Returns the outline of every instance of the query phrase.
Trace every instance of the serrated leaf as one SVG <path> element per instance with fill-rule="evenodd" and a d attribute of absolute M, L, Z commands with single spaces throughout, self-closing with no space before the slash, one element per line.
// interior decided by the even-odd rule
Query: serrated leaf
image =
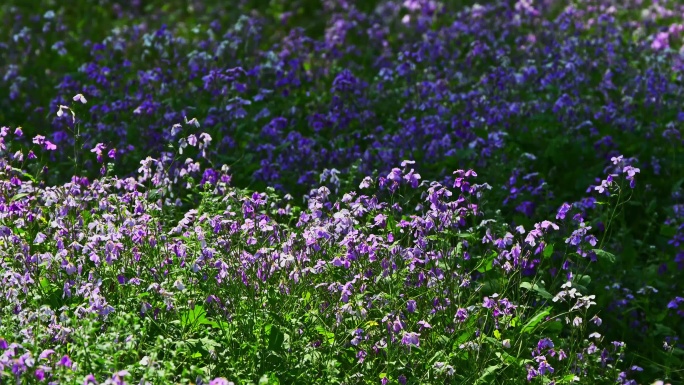
<path fill-rule="evenodd" d="M 601 249 L 593 249 L 592 251 L 596 254 L 599 259 L 607 262 L 611 264 L 615 263 L 616 259 L 615 255 L 611 253 Z"/>

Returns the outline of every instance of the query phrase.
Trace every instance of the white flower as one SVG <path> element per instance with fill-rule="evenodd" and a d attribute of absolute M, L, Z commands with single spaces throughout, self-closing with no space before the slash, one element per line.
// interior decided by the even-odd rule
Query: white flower
<path fill-rule="evenodd" d="M 179 279 L 174 282 L 174 286 L 177 290 L 182 291 L 186 288 L 185 287 L 182 282 Z"/>
<path fill-rule="evenodd" d="M 185 121 L 186 124 L 190 124 L 195 125 L 195 127 L 199 128 L 200 126 L 200 125 L 196 118 L 193 118 L 188 121 L 187 117 L 184 117 Z"/>
<path fill-rule="evenodd" d="M 172 136 L 176 136 L 181 130 L 182 132 L 182 126 L 179 124 L 177 123 L 173 125 L 171 129 L 171 134 Z"/>
<path fill-rule="evenodd" d="M 68 110 L 71 112 L 73 121 L 75 122 L 75 115 L 74 111 L 69 108 L 68 106 L 60 105 L 58 111 L 57 110 L 57 115 L 58 117 L 62 117 L 64 114 L 63 108 L 64 109 Z"/>
<path fill-rule="evenodd" d="M 74 101 L 78 101 L 82 103 L 82 104 L 86 104 L 87 102 L 86 98 L 81 94 L 80 93 L 76 95 L 73 98 Z"/>
<path fill-rule="evenodd" d="M 597 332 L 594 332 L 590 334 L 589 337 L 590 338 L 600 339 L 601 338 L 601 334 Z"/>
<path fill-rule="evenodd" d="M 39 232 L 36 236 L 34 240 L 34 244 L 41 244 L 45 241 L 46 237 L 44 233 Z"/>

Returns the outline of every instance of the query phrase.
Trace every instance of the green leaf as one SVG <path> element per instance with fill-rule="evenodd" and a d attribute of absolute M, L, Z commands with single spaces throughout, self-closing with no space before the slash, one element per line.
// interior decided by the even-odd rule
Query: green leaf
<path fill-rule="evenodd" d="M 545 335 L 550 336 L 556 336 L 560 335 L 560 334 L 563 329 L 563 325 L 560 321 L 556 320 L 545 323 L 543 326 L 543 331 Z"/>
<path fill-rule="evenodd" d="M 180 323 L 182 328 L 196 327 L 202 324 L 219 325 L 214 322 L 207 320 L 205 316 L 206 313 L 202 305 L 195 305 L 194 309 L 189 309 L 185 311 L 180 314 Z"/>
<path fill-rule="evenodd" d="M 584 275 L 578 274 L 577 276 L 576 274 L 573 281 L 576 283 L 579 283 L 580 285 L 585 286 L 585 287 L 591 283 L 591 277 L 588 275 Z"/>
<path fill-rule="evenodd" d="M 551 307 L 545 307 L 542 311 L 538 313 L 529 320 L 522 328 L 521 333 L 531 333 L 536 327 L 540 323 L 551 313 Z"/>
<path fill-rule="evenodd" d="M 430 364 L 432 364 L 436 362 L 441 359 L 444 355 L 444 352 L 440 350 L 433 355 L 431 359 L 427 361 Z"/>
<path fill-rule="evenodd" d="M 675 334 L 674 333 L 674 332 L 670 327 L 657 323 L 659 324 L 655 324 L 655 328 L 654 335 L 658 335 L 662 336 Z"/>
<path fill-rule="evenodd" d="M 491 295 L 495 293 L 501 292 L 503 290 L 506 283 L 498 279 L 491 279 L 482 283 L 481 290 L 482 293 L 486 295 Z"/>
<path fill-rule="evenodd" d="M 524 365 L 529 363 L 533 363 L 533 361 L 529 359 L 526 359 L 518 358 L 504 351 L 500 351 L 502 352 L 495 352 L 495 355 L 499 358 L 504 362 L 510 365 L 524 366 Z"/>
<path fill-rule="evenodd" d="M 321 326 L 316 326 L 316 329 L 319 334 L 325 339 L 328 344 L 333 345 L 335 340 L 335 334 L 326 330 Z"/>
<path fill-rule="evenodd" d="M 552 254 L 554 250 L 554 248 L 553 244 L 550 244 L 546 246 L 543 252 L 543 257 L 548 259 Z"/>
<path fill-rule="evenodd" d="M 492 252 L 484 259 L 484 263 L 477 270 L 478 272 L 483 273 L 484 273 L 489 270 L 492 270 L 493 266 L 493 262 L 495 258 L 496 258 L 498 254 L 496 252 Z"/>
<path fill-rule="evenodd" d="M 659 234 L 669 238 L 673 237 L 676 234 L 677 230 L 675 226 L 673 226 L 661 225 Z"/>
<path fill-rule="evenodd" d="M 496 364 L 498 365 L 492 365 L 487 367 L 482 373 L 480 377 L 476 380 L 475 384 L 486 383 L 491 383 L 490 378 L 491 376 L 495 374 L 496 371 L 500 369 L 502 365 L 500 364 Z"/>
<path fill-rule="evenodd" d="M 568 383 L 575 382 L 575 379 L 576 375 L 574 374 L 570 374 L 566 375 L 557 381 L 558 384 L 563 384 Z"/>
<path fill-rule="evenodd" d="M 553 297 L 549 292 L 542 287 L 537 284 L 533 284 L 529 282 L 523 282 L 520 284 L 520 288 L 526 289 L 528 290 L 532 290 L 536 292 L 542 297 L 546 299 L 552 299 Z"/>
<path fill-rule="evenodd" d="M 265 326 L 266 330 L 266 334 L 269 336 L 268 349 L 274 351 L 283 351 L 282 347 L 284 340 L 285 335 L 278 326 L 269 324 Z"/>
<path fill-rule="evenodd" d="M 613 254 L 604 250 L 598 249 L 593 249 L 592 251 L 596 254 L 599 260 L 599 262 L 610 264 L 614 264 L 616 260 L 616 256 Z"/>
<path fill-rule="evenodd" d="M 27 173 L 20 169 L 12 167 L 12 170 L 31 180 L 32 182 L 37 183 L 37 180 L 31 175 Z"/>
<path fill-rule="evenodd" d="M 20 199 L 25 197 L 29 195 L 28 193 L 21 193 L 17 194 L 14 194 L 10 200 L 12 202 Z"/>
<path fill-rule="evenodd" d="M 205 337 L 199 340 L 201 346 L 208 351 L 221 346 L 221 344 L 209 338 Z"/>

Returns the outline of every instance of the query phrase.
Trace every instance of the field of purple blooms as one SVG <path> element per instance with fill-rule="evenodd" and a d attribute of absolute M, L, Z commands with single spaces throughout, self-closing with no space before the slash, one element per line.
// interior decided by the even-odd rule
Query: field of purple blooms
<path fill-rule="evenodd" d="M 684 5 L 677 0 L 496 0 L 488 2 L 432 0 L 71 0 L 5 0 L 0 7 L 0 384 L 195 384 L 684 384 L 684 63 Z"/>

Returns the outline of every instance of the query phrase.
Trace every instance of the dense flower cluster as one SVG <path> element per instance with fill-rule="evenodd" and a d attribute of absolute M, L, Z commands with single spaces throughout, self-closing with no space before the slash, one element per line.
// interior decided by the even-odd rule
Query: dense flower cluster
<path fill-rule="evenodd" d="M 240 2 L 233 8 L 209 1 L 121 3 L 103 0 L 94 8 L 80 0 L 68 5 L 0 5 L 0 56 L 0 164 L 0 382 L 112 384 L 174 382 L 214 383 L 485 383 L 500 379 L 511 382 L 632 384 L 659 379 L 681 382 L 684 362 L 682 271 L 684 267 L 684 182 L 682 6 L 675 1 L 496 1 L 465 6 L 431 0 L 309 1 Z"/>

